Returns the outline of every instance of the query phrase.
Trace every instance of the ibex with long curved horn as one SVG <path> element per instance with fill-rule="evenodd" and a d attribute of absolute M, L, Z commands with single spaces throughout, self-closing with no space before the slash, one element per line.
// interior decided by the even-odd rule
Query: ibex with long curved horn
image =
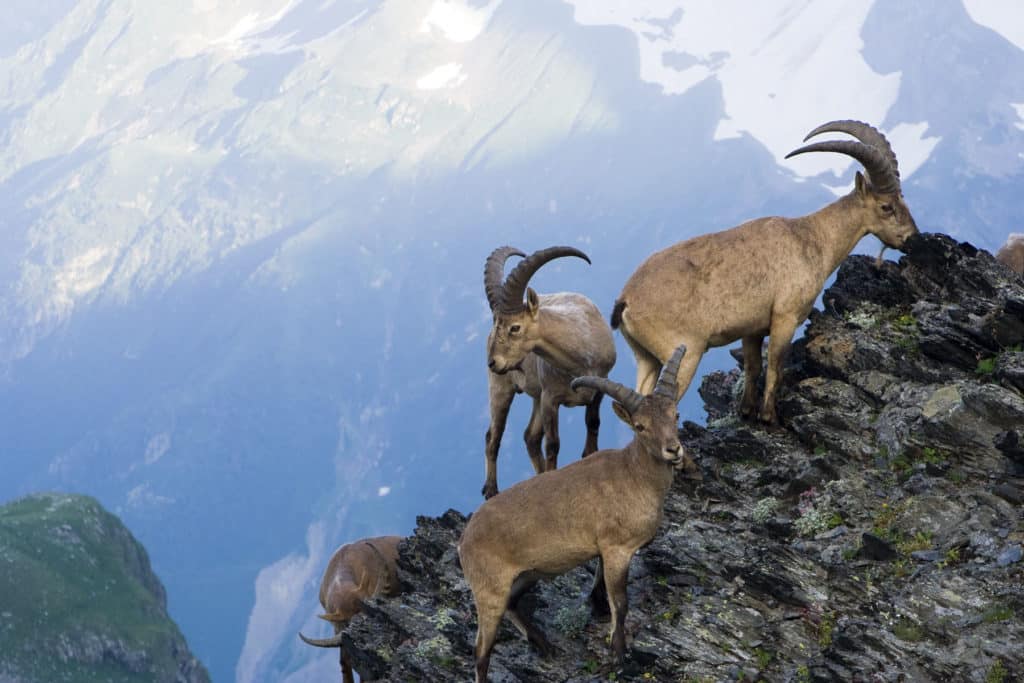
<path fill-rule="evenodd" d="M 760 376 L 763 339 L 769 335 L 767 371 L 763 404 L 758 417 L 766 423 L 777 423 L 776 395 L 783 359 L 796 328 L 805 320 L 826 280 L 864 235 L 875 234 L 886 246 L 902 250 L 918 229 L 903 199 L 896 157 L 884 136 L 869 124 L 845 120 L 829 122 L 811 131 L 805 139 L 829 131 L 849 133 L 859 140 L 818 142 L 792 151 L 787 157 L 809 152 L 840 152 L 860 161 L 869 176 L 856 172 L 854 191 L 812 214 L 798 218 L 764 217 L 730 229 L 686 240 L 650 256 L 627 281 L 612 313 L 612 327 L 620 330 L 637 358 L 637 390 L 643 393 L 652 387 L 662 364 L 678 344 L 685 343 L 690 351 L 677 377 L 679 397 L 687 390 L 705 349 L 742 339 L 745 385 L 740 408 L 744 418 L 757 414 L 757 383 Z"/>
<path fill-rule="evenodd" d="M 586 406 L 587 437 L 583 452 L 584 457 L 597 450 L 601 393 L 587 388 L 576 392 L 569 386 L 573 377 L 584 375 L 607 376 L 616 359 L 612 333 L 597 307 L 585 296 L 574 293 L 538 294 L 526 285 L 538 269 L 555 258 L 573 256 L 589 261 L 585 253 L 571 247 L 552 247 L 538 251 L 529 256 L 515 248 L 506 246 L 495 249 L 485 262 L 484 278 L 485 292 L 495 321 L 487 341 L 489 398 L 491 419 L 485 438 L 486 478 L 482 493 L 487 499 L 498 492 L 496 468 L 499 447 L 512 401 L 516 393 L 525 393 L 533 399 L 533 409 L 524 436 L 528 453 L 536 473 L 556 469 L 559 450 L 558 413 L 560 406 Z M 505 262 L 512 256 L 524 257 L 503 282 Z"/>
<path fill-rule="evenodd" d="M 398 544 L 403 538 L 399 536 L 386 536 L 359 540 L 342 546 L 335 551 L 324 573 L 320 587 L 319 600 L 326 613 L 318 616 L 332 624 L 335 633 L 331 638 L 313 639 L 299 633 L 300 638 L 308 644 L 319 647 L 339 649 L 343 683 L 353 683 L 352 664 L 347 652 L 342 648 L 342 630 L 353 616 L 362 611 L 364 599 L 378 595 L 394 596 L 398 594 L 400 587 L 397 571 Z"/>
<path fill-rule="evenodd" d="M 1024 233 L 1011 233 L 1006 242 L 999 250 L 995 258 L 1008 267 L 1019 275 L 1024 276 Z"/>
<path fill-rule="evenodd" d="M 686 348 L 681 347 L 672 355 L 653 392 L 647 397 L 604 377 L 579 377 L 571 385 L 607 393 L 613 400 L 613 411 L 634 430 L 634 439 L 623 448 L 602 450 L 561 469 L 519 483 L 481 505 L 469 520 L 458 546 L 461 567 L 474 595 L 478 620 L 475 650 L 477 683 L 486 681 L 490 655 L 501 619 L 506 612 L 513 623 L 534 646 L 546 654 L 551 648 L 546 638 L 518 608 L 519 597 L 539 579 L 557 576 L 595 557 L 601 558 L 591 596 L 595 606 L 610 602 L 612 621 L 611 642 L 615 658 L 621 661 L 625 650 L 626 587 L 630 561 L 636 551 L 654 537 L 663 515 L 663 501 L 671 485 L 675 469 L 682 469 L 697 479 L 700 471 L 686 454 L 678 438 L 675 378 Z"/>

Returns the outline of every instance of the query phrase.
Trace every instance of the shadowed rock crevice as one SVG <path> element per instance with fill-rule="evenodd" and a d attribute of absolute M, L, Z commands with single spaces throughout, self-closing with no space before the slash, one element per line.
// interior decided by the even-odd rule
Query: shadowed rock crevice
<path fill-rule="evenodd" d="M 534 617 L 558 651 L 552 658 L 540 658 L 506 620 L 491 659 L 491 681 L 645 680 L 671 681 L 1012 680 L 1024 674 L 1024 561 L 1024 401 L 1020 371 L 1024 340 L 1024 284 L 986 253 L 941 235 L 923 235 L 901 261 L 876 267 L 871 258 L 849 257 L 790 356 L 779 405 L 783 428 L 769 431 L 735 417 L 740 370 L 706 376 L 700 390 L 709 410 L 709 427 L 685 423 L 680 435 L 705 474 L 702 484 L 678 478 L 667 500 L 665 520 L 656 538 L 634 557 L 630 575 L 627 660 L 620 669 L 608 665 L 607 623 L 591 620 L 586 599 L 592 568 L 584 566 L 539 587 L 528 598 Z M 352 623 L 345 637 L 364 680 L 471 680 L 475 615 L 471 593 L 459 570 L 455 548 L 466 517 L 451 510 L 439 518 L 419 518 L 415 535 L 401 545 L 400 571 L 408 593 L 397 600 L 375 600 Z"/>

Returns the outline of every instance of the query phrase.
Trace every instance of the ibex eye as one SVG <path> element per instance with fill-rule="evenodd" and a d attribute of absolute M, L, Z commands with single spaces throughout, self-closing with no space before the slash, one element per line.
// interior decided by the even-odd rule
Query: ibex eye
<path fill-rule="evenodd" d="M 643 432 L 645 427 L 641 424 L 638 423 L 634 425 L 634 428 L 637 433 Z"/>
<path fill-rule="evenodd" d="M 894 208 L 891 204 L 886 204 L 881 206 L 881 209 L 886 213 L 893 213 L 894 209 Z"/>
<path fill-rule="evenodd" d="M 509 329 L 510 333 L 516 334 L 516 333 L 520 332 L 521 328 L 521 326 L 517 324 L 516 325 L 512 325 Z"/>

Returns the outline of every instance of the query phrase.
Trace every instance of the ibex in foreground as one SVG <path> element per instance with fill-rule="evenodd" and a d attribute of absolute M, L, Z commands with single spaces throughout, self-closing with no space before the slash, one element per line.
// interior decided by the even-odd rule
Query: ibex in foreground
<path fill-rule="evenodd" d="M 485 438 L 486 477 L 482 492 L 486 499 L 498 493 L 496 469 L 498 453 L 510 406 L 516 393 L 525 393 L 533 399 L 533 409 L 524 437 L 526 448 L 536 473 L 556 469 L 559 450 L 558 407 L 586 405 L 587 436 L 583 453 L 584 457 L 597 450 L 602 392 L 585 388 L 575 392 L 570 386 L 573 377 L 588 375 L 606 377 L 617 359 L 612 333 L 597 307 L 585 296 L 574 293 L 538 294 L 526 285 L 533 274 L 549 260 L 566 256 L 575 256 L 590 262 L 585 253 L 570 247 L 551 247 L 528 255 L 508 245 L 494 250 L 485 263 L 484 280 L 485 292 L 495 320 L 488 338 L 488 378 L 491 419 Z M 525 257 L 502 282 L 505 263 L 511 255 Z M 546 459 L 541 452 L 542 437 Z"/>
<path fill-rule="evenodd" d="M 625 650 L 624 624 L 627 610 L 627 578 L 630 561 L 635 552 L 654 537 L 663 514 L 663 501 L 671 485 L 675 468 L 681 468 L 696 478 L 700 471 L 686 454 L 678 438 L 675 377 L 686 348 L 680 347 L 668 362 L 652 394 L 647 397 L 605 378 L 592 376 L 574 379 L 572 387 L 587 387 L 606 393 L 613 399 L 613 411 L 634 430 L 634 439 L 622 449 L 602 450 L 565 467 L 519 483 L 483 503 L 469 520 L 458 546 L 461 567 L 472 590 L 479 623 L 475 647 L 476 683 L 486 681 L 490 655 L 502 616 L 507 613 L 512 622 L 542 654 L 551 650 L 547 639 L 518 609 L 518 600 L 538 579 L 559 575 L 595 557 L 601 557 L 591 597 L 596 607 L 606 593 L 610 598 L 612 622 L 611 643 L 616 660 L 621 660 Z"/>
<path fill-rule="evenodd" d="M 860 140 L 830 141 L 806 145 L 786 156 L 823 151 L 844 153 L 861 162 L 869 177 L 856 172 L 854 191 L 812 214 L 797 218 L 766 217 L 752 220 L 731 229 L 686 240 L 650 256 L 628 280 L 614 306 L 611 323 L 621 331 L 637 359 L 637 390 L 644 394 L 653 386 L 659 370 L 677 345 L 685 343 L 690 350 L 677 378 L 679 398 L 685 392 L 706 349 L 742 339 L 745 381 L 740 413 L 747 418 L 757 413 L 757 383 L 760 375 L 763 337 L 769 336 L 767 371 L 764 399 L 759 416 L 764 423 L 777 423 L 776 395 L 783 359 L 796 328 L 806 319 L 826 280 L 866 233 L 875 234 L 887 247 L 902 249 L 918 229 L 903 199 L 896 157 L 884 136 L 871 125 L 849 120 L 829 122 L 811 131 L 804 141 L 825 131 L 847 132 Z"/>
<path fill-rule="evenodd" d="M 351 662 L 347 652 L 342 647 L 342 630 L 351 618 L 362 611 L 364 599 L 378 595 L 394 596 L 398 594 L 400 588 L 397 572 L 398 544 L 403 538 L 399 536 L 385 536 L 360 540 L 344 545 L 337 549 L 328 564 L 321 582 L 319 600 L 326 613 L 319 617 L 331 623 L 334 629 L 334 636 L 326 639 L 311 639 L 299 632 L 300 639 L 311 645 L 328 648 L 339 647 L 343 683 L 354 683 Z"/>
<path fill-rule="evenodd" d="M 997 260 L 1007 266 L 1019 275 L 1024 276 L 1024 233 L 1013 233 L 1008 236 L 1006 243 L 1001 247 L 996 256 Z"/>

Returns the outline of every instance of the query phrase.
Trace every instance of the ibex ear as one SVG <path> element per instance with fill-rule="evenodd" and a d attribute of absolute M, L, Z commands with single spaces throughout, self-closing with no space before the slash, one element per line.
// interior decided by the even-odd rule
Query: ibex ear
<path fill-rule="evenodd" d="M 857 171 L 855 177 L 855 188 L 859 197 L 864 198 L 866 197 L 869 191 L 867 181 L 863 174 L 859 171 Z"/>
<path fill-rule="evenodd" d="M 527 309 L 532 317 L 536 319 L 539 309 L 539 298 L 536 292 L 531 288 L 527 288 L 526 299 Z"/>
<path fill-rule="evenodd" d="M 620 403 L 612 401 L 612 408 L 617 417 L 632 428 L 633 426 L 633 421 L 629 412 Z"/>

